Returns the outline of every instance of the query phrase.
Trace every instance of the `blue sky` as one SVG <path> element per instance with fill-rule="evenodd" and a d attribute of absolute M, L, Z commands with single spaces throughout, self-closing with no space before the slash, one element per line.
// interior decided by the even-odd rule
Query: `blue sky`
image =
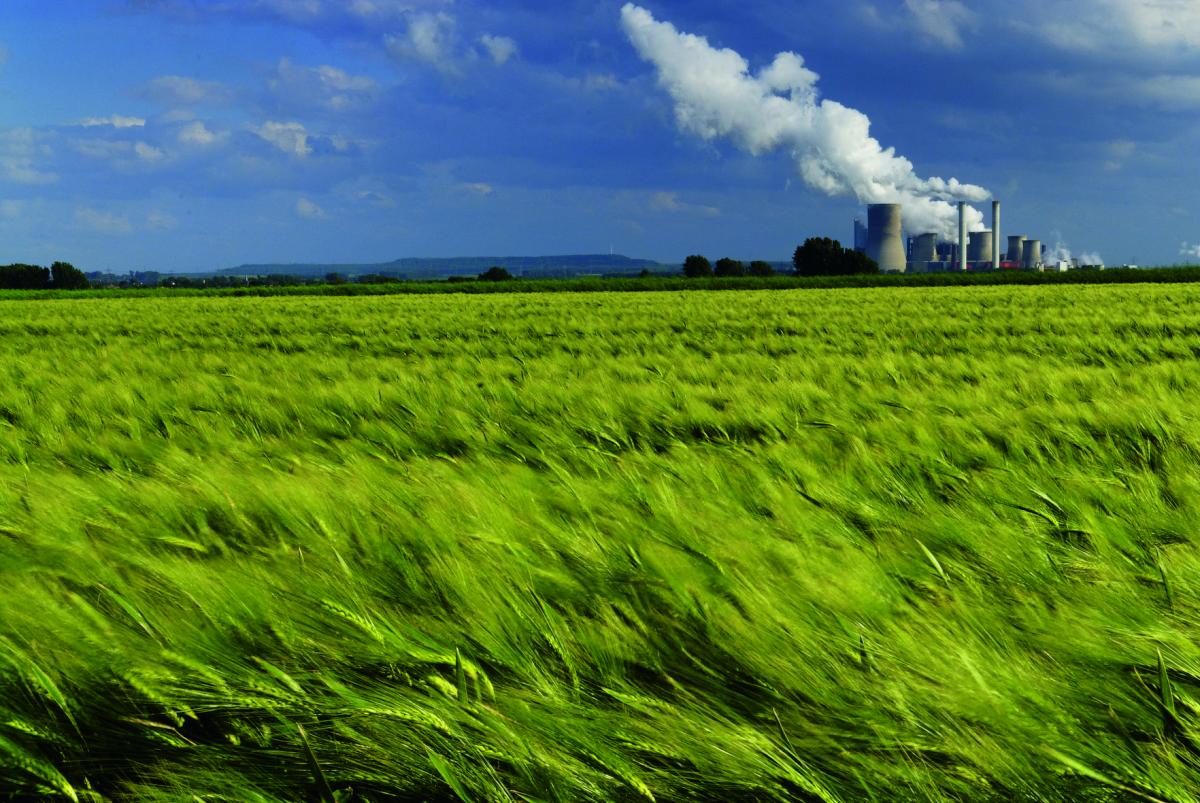
<path fill-rule="evenodd" d="M 1022 233 L 1118 263 L 1165 264 L 1200 259 L 1200 4 L 1194 0 L 810 0 L 732 3 L 641 1 L 638 9 L 607 0 L 497 3 L 473 0 L 80 0 L 58 3 L 6 0 L 0 7 L 0 262 L 69 260 L 86 270 L 204 270 L 249 262 L 382 261 L 400 257 L 607 252 L 678 262 L 688 253 L 783 260 L 809 235 L 849 238 L 850 222 L 865 200 L 880 200 L 898 186 L 914 204 L 955 199 L 935 178 L 964 182 L 967 197 L 999 197 L 1004 203 L 1003 234 Z M 895 155 L 860 147 L 871 139 Z M 869 118 L 869 137 L 854 127 Z"/>

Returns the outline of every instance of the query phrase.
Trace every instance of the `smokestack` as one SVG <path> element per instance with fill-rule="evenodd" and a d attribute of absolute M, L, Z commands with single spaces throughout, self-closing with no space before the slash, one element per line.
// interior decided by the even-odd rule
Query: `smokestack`
<path fill-rule="evenodd" d="M 967 248 L 967 238 L 965 214 L 966 203 L 960 201 L 958 204 L 958 270 L 965 271 L 967 268 L 966 264 Z"/>
<path fill-rule="evenodd" d="M 876 261 L 881 271 L 893 271 L 904 272 L 906 268 L 905 251 L 901 235 L 901 204 L 873 204 L 868 206 L 867 246 L 866 251 L 867 256 Z"/>
<path fill-rule="evenodd" d="M 1026 239 L 1024 235 L 1011 235 L 1008 239 L 1007 261 L 1020 265 L 1023 258 L 1023 244 Z"/>
<path fill-rule="evenodd" d="M 1023 244 L 1022 266 L 1027 269 L 1031 269 L 1035 270 L 1042 264 L 1041 244 L 1040 240 L 1026 240 Z"/>
<path fill-rule="evenodd" d="M 1000 267 L 1000 243 L 1001 239 L 1000 220 L 1000 202 L 993 199 L 992 208 L 993 225 L 992 228 L 992 240 L 991 255 L 992 269 L 997 271 Z"/>

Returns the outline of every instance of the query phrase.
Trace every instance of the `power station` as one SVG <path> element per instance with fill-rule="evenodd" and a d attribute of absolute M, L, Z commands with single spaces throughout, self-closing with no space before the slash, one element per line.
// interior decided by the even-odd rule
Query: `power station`
<path fill-rule="evenodd" d="M 1001 249 L 1000 201 L 992 200 L 992 228 L 968 233 L 966 223 L 966 203 L 958 203 L 957 242 L 939 242 L 938 234 L 930 232 L 911 235 L 905 243 L 902 220 L 902 204 L 871 204 L 867 206 L 867 225 L 863 225 L 860 219 L 854 221 L 854 247 L 874 260 L 883 272 L 923 273 L 961 271 L 1018 270 L 1065 270 L 1078 266 L 1074 260 L 1047 265 L 1044 260 L 1045 252 L 1041 241 L 1021 235 L 1009 235 L 1005 252 Z"/>

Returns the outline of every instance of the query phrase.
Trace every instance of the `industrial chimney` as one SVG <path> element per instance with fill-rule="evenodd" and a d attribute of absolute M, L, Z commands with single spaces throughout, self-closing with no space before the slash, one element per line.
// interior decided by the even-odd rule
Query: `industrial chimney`
<path fill-rule="evenodd" d="M 1007 261 L 1021 265 L 1023 258 L 1023 244 L 1026 239 L 1024 235 L 1011 235 L 1008 239 Z"/>
<path fill-rule="evenodd" d="M 992 234 L 991 261 L 993 270 L 998 270 L 1000 267 L 1000 242 L 1001 238 L 1000 219 L 1000 202 L 995 200 L 992 202 L 992 215 L 993 219 Z"/>
<path fill-rule="evenodd" d="M 967 237 L 965 217 L 965 211 L 966 203 L 960 201 L 958 205 L 958 270 L 965 271 L 967 268 L 966 262 L 967 250 Z"/>
<path fill-rule="evenodd" d="M 881 271 L 891 271 L 904 272 L 906 268 L 906 258 L 901 233 L 901 204 L 873 204 L 868 206 L 867 255 L 877 263 Z"/>

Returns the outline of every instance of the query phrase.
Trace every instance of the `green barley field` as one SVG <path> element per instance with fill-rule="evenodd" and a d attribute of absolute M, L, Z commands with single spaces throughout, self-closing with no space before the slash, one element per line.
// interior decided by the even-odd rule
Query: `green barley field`
<path fill-rule="evenodd" d="M 0 799 L 103 801 L 679 801 L 1198 801 L 1200 789 L 1200 285 L 1129 285 L 337 298 L 144 297 L 0 300 Z"/>

